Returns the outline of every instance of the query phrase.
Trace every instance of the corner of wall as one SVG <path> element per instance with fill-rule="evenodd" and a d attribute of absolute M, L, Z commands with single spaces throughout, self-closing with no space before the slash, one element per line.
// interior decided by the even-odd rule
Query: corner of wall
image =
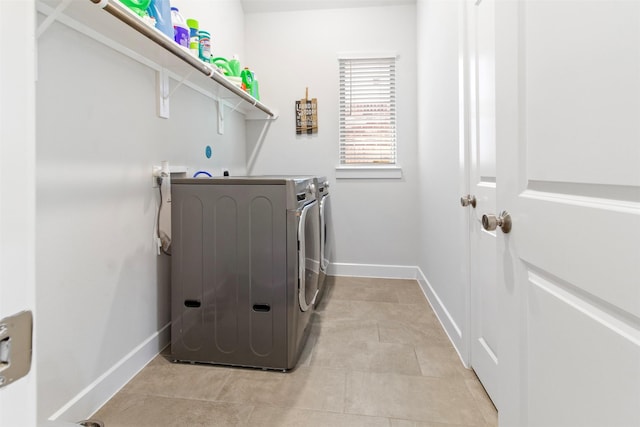
<path fill-rule="evenodd" d="M 417 280 L 428 302 L 436 315 L 449 339 L 454 347 L 465 367 L 469 367 L 469 361 L 467 355 L 467 346 L 463 330 L 451 314 L 434 288 L 429 281 L 420 267 L 416 267 Z"/>
<path fill-rule="evenodd" d="M 464 133 L 461 127 L 462 114 L 459 94 L 461 89 L 460 51 L 462 1 L 441 1 L 417 0 L 417 57 L 418 75 L 423 77 L 418 80 L 418 97 L 422 100 L 418 105 L 418 159 L 420 163 L 419 176 L 419 226 L 418 281 L 465 366 L 469 364 L 469 293 L 468 284 L 465 218 L 457 202 L 462 190 L 469 182 L 465 178 L 465 164 L 461 164 L 461 154 L 465 149 Z M 442 217 L 447 218 L 447 227 L 440 225 Z"/>

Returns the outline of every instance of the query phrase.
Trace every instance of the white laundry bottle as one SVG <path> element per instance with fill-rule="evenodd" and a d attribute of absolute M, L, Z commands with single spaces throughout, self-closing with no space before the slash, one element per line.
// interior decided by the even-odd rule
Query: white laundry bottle
<path fill-rule="evenodd" d="M 174 40 L 180 45 L 188 49 L 190 40 L 189 33 L 189 28 L 184 18 L 176 7 L 171 7 L 171 19 L 174 30 Z"/>

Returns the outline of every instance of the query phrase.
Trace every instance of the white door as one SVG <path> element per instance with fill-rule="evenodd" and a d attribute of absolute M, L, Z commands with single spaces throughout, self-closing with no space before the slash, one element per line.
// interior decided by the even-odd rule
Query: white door
<path fill-rule="evenodd" d="M 508 235 L 498 231 L 498 274 L 502 330 L 500 340 L 501 426 L 538 426 L 623 427 L 640 426 L 640 227 L 640 1 L 588 1 L 565 1 L 496 2 L 496 35 L 497 208 L 510 211 L 514 227 Z"/>
<path fill-rule="evenodd" d="M 496 282 L 496 231 L 487 231 L 482 228 L 481 219 L 483 213 L 496 211 L 495 118 L 495 80 L 494 71 L 495 51 L 494 28 L 494 0 L 485 0 L 480 3 L 473 1 L 466 2 L 469 65 L 468 69 L 469 81 L 469 97 L 470 195 L 476 199 L 476 207 L 471 203 L 467 204 L 470 211 L 470 257 L 471 315 L 471 365 L 495 405 L 499 408 L 498 385 L 498 310 Z"/>
<path fill-rule="evenodd" d="M 35 10 L 33 0 L 0 0 L 0 319 L 24 310 L 34 311 L 35 291 L 34 271 L 35 241 L 34 235 L 35 225 L 35 54 L 34 30 Z M 36 426 L 36 385 L 35 376 L 33 372 L 0 390 L 0 427 Z"/>

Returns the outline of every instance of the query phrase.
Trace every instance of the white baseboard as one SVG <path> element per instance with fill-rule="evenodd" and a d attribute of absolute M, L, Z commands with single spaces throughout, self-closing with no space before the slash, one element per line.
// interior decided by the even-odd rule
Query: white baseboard
<path fill-rule="evenodd" d="M 401 279 L 417 279 L 417 274 L 418 268 L 414 266 L 390 265 L 364 264 L 342 263 L 331 263 L 328 268 L 328 274 L 335 276 L 362 277 Z"/>
<path fill-rule="evenodd" d="M 420 268 L 416 267 L 418 279 L 417 280 L 426 298 L 440 322 L 449 339 L 452 343 L 462 362 L 467 366 L 467 363 L 462 355 L 464 353 L 462 349 L 464 345 L 463 340 L 463 332 L 446 307 Z"/>
<path fill-rule="evenodd" d="M 160 352 L 170 341 L 170 322 L 145 340 L 79 393 L 49 418 L 50 421 L 67 420 L 74 422 L 88 418 L 101 407 L 126 384 Z"/>

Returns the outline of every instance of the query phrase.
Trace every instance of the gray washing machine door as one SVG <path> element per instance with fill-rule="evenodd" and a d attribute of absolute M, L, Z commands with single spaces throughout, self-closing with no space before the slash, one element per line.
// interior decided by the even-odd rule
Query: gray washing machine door
<path fill-rule="evenodd" d="M 330 224 L 330 195 L 328 194 L 323 196 L 320 202 L 320 263 L 321 271 L 326 272 L 329 262 L 330 243 L 329 238 L 332 230 L 329 230 Z"/>
<path fill-rule="evenodd" d="M 317 201 L 313 201 L 303 207 L 300 213 L 298 225 L 298 239 L 299 245 L 298 256 L 298 274 L 299 282 L 298 295 L 300 310 L 307 311 L 313 307 L 318 293 L 318 278 L 320 269 L 319 220 L 319 205 Z"/>

